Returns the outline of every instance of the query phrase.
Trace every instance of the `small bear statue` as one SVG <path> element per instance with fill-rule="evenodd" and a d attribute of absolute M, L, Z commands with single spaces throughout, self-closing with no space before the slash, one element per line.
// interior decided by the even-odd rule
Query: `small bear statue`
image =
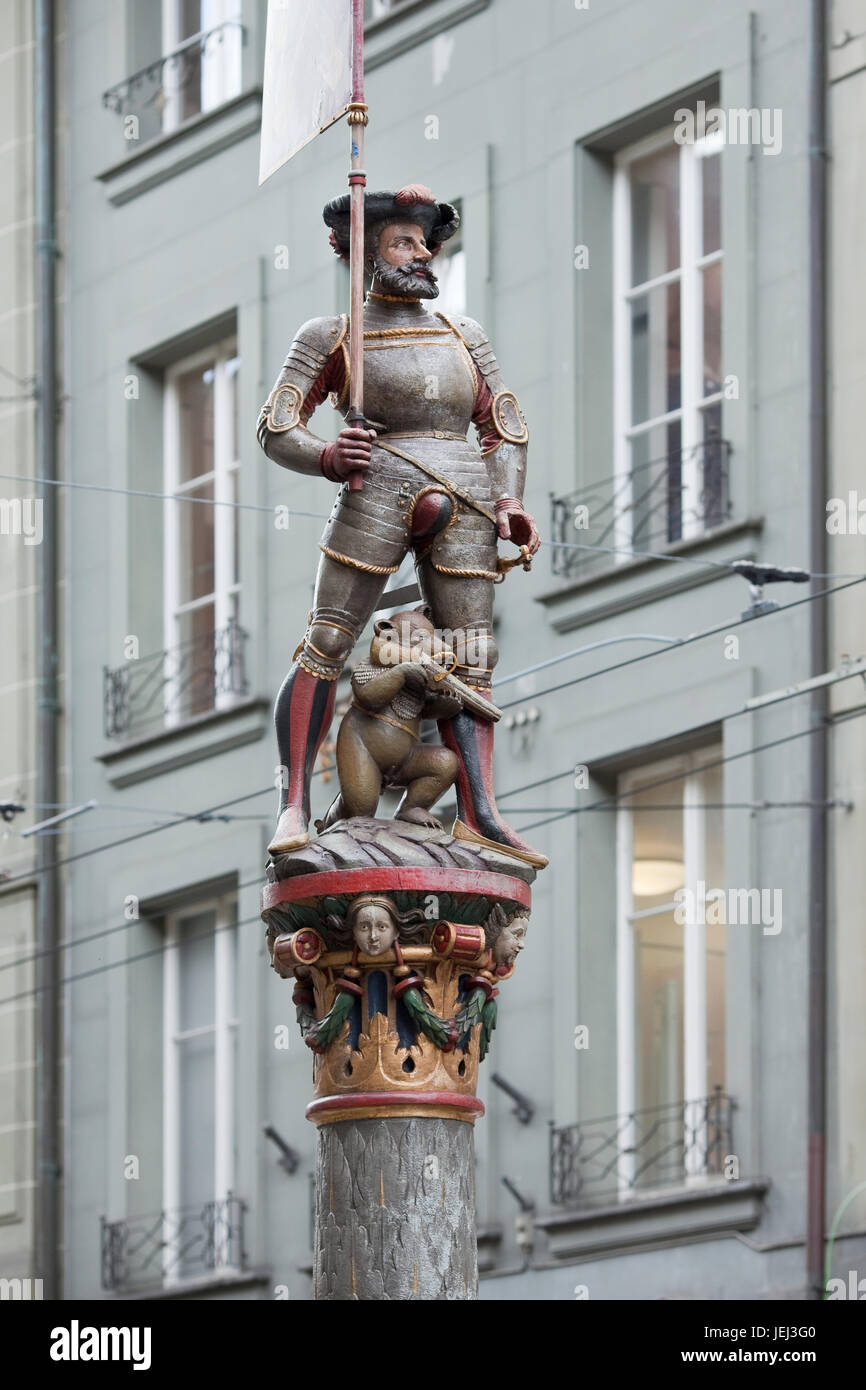
<path fill-rule="evenodd" d="M 456 779 L 459 764 L 454 753 L 440 745 L 421 742 L 421 720 L 453 717 L 463 706 L 459 693 L 441 688 L 442 677 L 455 662 L 455 654 L 438 640 L 426 606 L 376 621 L 368 660 L 357 665 L 352 676 L 352 703 L 341 722 L 335 746 L 340 792 L 316 830 L 321 831 L 343 819 L 375 817 L 383 787 L 406 788 L 394 818 L 439 830 L 441 825 L 430 809 Z"/>

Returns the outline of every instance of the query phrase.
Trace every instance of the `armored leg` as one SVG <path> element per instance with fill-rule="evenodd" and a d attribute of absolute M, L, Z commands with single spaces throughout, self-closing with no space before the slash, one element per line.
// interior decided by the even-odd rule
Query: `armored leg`
<path fill-rule="evenodd" d="M 492 846 L 540 868 L 549 862 L 505 823 L 496 805 L 493 784 L 493 723 L 463 709 L 459 714 L 438 724 L 443 743 L 457 756 L 459 767 L 456 783 L 458 810 L 453 836 Z M 454 673 L 492 701 L 490 686 L 498 652 L 492 633 L 493 582 L 489 580 L 441 573 L 425 560 L 419 567 L 419 583 L 432 611 L 434 624 L 440 628 L 447 620 L 459 661 Z"/>
<path fill-rule="evenodd" d="M 279 819 L 268 853 L 275 854 L 303 847 L 309 840 L 310 786 L 315 760 L 332 720 L 337 680 L 360 633 L 377 605 L 386 577 L 343 564 L 323 554 L 318 571 L 313 606 L 307 631 L 295 654 L 294 663 L 277 696 L 274 714 L 281 769 Z"/>

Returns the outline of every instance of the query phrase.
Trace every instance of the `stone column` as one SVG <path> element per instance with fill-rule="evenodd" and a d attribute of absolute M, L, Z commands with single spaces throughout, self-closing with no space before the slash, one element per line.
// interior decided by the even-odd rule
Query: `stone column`
<path fill-rule="evenodd" d="M 469 1300 L 477 1297 L 477 1269 L 473 1125 L 465 1120 L 411 1116 L 392 1118 L 382 1117 L 319 1124 L 318 1137 L 314 1295 L 317 1300 Z"/>

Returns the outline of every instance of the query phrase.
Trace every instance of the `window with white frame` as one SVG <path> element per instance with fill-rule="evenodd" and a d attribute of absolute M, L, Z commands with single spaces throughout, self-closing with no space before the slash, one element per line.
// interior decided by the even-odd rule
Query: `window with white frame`
<path fill-rule="evenodd" d="M 617 155 L 614 180 L 614 380 L 617 546 L 652 550 L 717 526 L 726 516 L 725 450 L 721 435 L 722 370 L 721 303 L 722 266 L 721 223 L 721 136 L 714 133 L 692 143 L 676 144 L 672 129 L 637 143 Z"/>
<path fill-rule="evenodd" d="M 725 926 L 702 908 L 706 894 L 725 889 L 722 789 L 719 746 L 642 768 L 619 778 L 617 818 L 617 931 L 618 1111 L 626 1117 L 642 1111 L 639 1122 L 621 1136 L 620 1182 L 628 1189 L 656 1185 L 662 1167 L 669 1181 L 671 1152 L 682 1162 L 683 1177 L 703 1175 L 718 1156 L 708 1153 L 706 1123 L 716 1089 L 725 1090 Z M 685 1122 L 685 1139 L 678 1143 L 676 1125 Z"/>
<path fill-rule="evenodd" d="M 166 946 L 163 959 L 163 1205 L 166 1234 L 164 1278 L 179 1279 L 201 1269 L 200 1243 L 191 1235 L 186 1255 L 181 1232 L 196 1231 L 196 1217 L 212 1203 L 225 1203 L 235 1188 L 237 1165 L 236 1087 L 238 1032 L 236 988 L 237 960 L 236 900 L 229 894 L 167 915 L 165 924 Z"/>
<path fill-rule="evenodd" d="M 162 129 L 167 133 L 192 117 L 212 110 L 239 94 L 242 86 L 242 51 L 241 0 L 162 0 L 163 52 L 166 58 L 163 69 L 162 92 Z"/>
<path fill-rule="evenodd" d="M 238 626 L 240 591 L 238 517 L 239 446 L 237 393 L 239 362 L 233 338 L 172 365 L 166 373 L 164 395 L 165 521 L 164 544 L 165 719 L 171 725 L 210 710 L 230 707 L 243 687 L 241 636 Z"/>

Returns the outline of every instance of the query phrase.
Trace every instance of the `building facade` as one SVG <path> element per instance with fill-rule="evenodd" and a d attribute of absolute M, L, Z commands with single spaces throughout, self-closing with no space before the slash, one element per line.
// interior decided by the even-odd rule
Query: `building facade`
<path fill-rule="evenodd" d="M 53 544 L 48 509 L 63 517 L 63 503 L 56 490 L 35 484 L 45 456 L 38 438 L 37 405 L 46 375 L 37 270 L 39 258 L 50 253 L 40 229 L 35 152 L 40 133 L 37 121 L 36 6 L 15 0 L 0 13 L 0 69 L 3 79 L 2 204 L 0 234 L 3 249 L 0 282 L 0 497 L 0 823 L 3 827 L 0 866 L 0 1278 L 4 1297 L 50 1297 L 53 1275 L 38 1254 L 41 1236 L 37 1153 L 59 1155 L 63 1051 L 58 990 L 47 991 L 46 953 L 40 954 L 39 898 L 47 879 L 40 867 L 55 858 L 55 827 L 46 825 L 41 847 L 34 829 L 60 813 L 60 805 L 40 805 L 46 783 L 40 773 L 42 711 L 50 700 L 59 731 L 66 691 L 63 654 L 47 639 L 44 645 L 56 659 L 57 700 L 42 682 L 41 586 L 46 572 L 45 551 Z M 64 236 L 64 110 L 60 106 L 56 123 L 56 229 Z M 46 1035 L 41 1033 L 41 1006 L 50 1011 L 59 1034 L 44 1067 L 36 1068 Z M 52 37 L 43 48 L 53 48 L 55 69 L 62 69 L 64 49 L 63 8 L 59 3 Z M 62 349 L 63 265 L 57 268 L 56 320 Z M 55 441 L 63 440 L 63 382 L 59 374 Z M 58 804 L 65 792 L 61 738 L 56 787 Z M 57 1183 L 54 1211 L 59 1211 L 62 1174 L 56 1160 L 52 1165 Z M 43 1249 L 60 1254 L 48 1224 Z M 59 929 L 60 912 L 51 910 L 51 919 Z"/>
<path fill-rule="evenodd" d="M 527 501 L 547 540 L 530 576 L 514 573 L 497 596 L 498 787 L 503 810 L 552 861 L 536 882 L 529 944 L 507 989 L 481 1090 L 488 1112 L 476 1130 L 482 1299 L 805 1298 L 809 708 L 797 697 L 752 710 L 747 702 L 808 677 L 810 604 L 793 584 L 756 594 L 731 563 L 808 564 L 807 0 L 731 0 L 700 11 L 682 1 L 370 0 L 368 172 L 374 189 L 421 181 L 462 208 L 462 234 L 443 270 L 443 304 L 483 321 L 532 429 Z M 275 799 L 271 703 L 305 627 L 329 483 L 279 471 L 257 449 L 254 423 L 298 324 L 344 308 L 347 281 L 322 232 L 320 207 L 346 185 L 346 132 L 338 125 L 257 188 L 265 5 L 258 0 L 97 0 L 70 13 L 69 446 L 70 777 L 76 801 L 99 800 L 103 834 L 70 833 L 66 1182 L 67 1297 L 310 1298 L 310 1184 L 316 1132 L 303 1118 L 311 1074 L 286 985 L 269 972 L 258 902 Z M 828 808 L 837 866 L 832 933 L 828 1218 L 859 1179 L 866 1139 L 856 1099 L 864 1049 L 853 1061 L 845 1029 L 863 1014 L 856 893 L 843 867 L 854 858 L 855 819 Z M 839 750 L 831 801 L 856 800 L 862 777 L 856 718 Z M 839 479 L 856 473 L 855 376 L 839 400 Z M 835 1238 L 833 1269 L 863 1265 L 862 1212 L 850 1205 Z M 857 128 L 842 113 L 833 135 L 856 200 Z M 862 611 L 854 588 L 832 640 L 854 654 Z M 316 774 L 315 811 L 324 811 L 334 792 L 327 744 Z M 861 290 L 843 203 L 835 248 Z M 854 296 L 838 286 L 840 357 Z M 312 426 L 331 439 L 337 419 L 323 406 Z M 853 551 L 830 570 L 858 570 Z"/>
<path fill-rule="evenodd" d="M 862 147 L 866 93 L 866 9 L 854 0 L 836 0 L 830 37 L 828 114 L 832 153 L 829 213 L 829 345 L 830 363 L 827 569 L 844 575 L 861 572 L 866 558 L 866 523 L 858 425 L 858 385 L 866 365 L 862 327 L 866 290 L 852 257 L 848 230 L 862 217 L 864 178 Z M 837 721 L 831 746 L 831 792 L 847 809 L 834 815 L 830 827 L 830 896 L 831 952 L 829 970 L 834 1008 L 831 1016 L 829 1112 L 838 1148 L 830 1206 L 844 1231 L 866 1228 L 866 1133 L 862 1103 L 866 1033 L 862 1006 L 866 957 L 857 904 L 862 902 L 863 868 L 859 848 L 863 817 L 861 791 L 866 755 L 860 718 L 864 708 L 862 679 L 856 677 L 833 686 L 829 712 Z M 854 583 L 833 599 L 828 614 L 831 667 L 862 658 L 866 646 L 866 621 L 859 586 Z M 833 1274 L 847 1278 L 849 1269 L 863 1269 L 854 1258 L 839 1261 Z"/>

